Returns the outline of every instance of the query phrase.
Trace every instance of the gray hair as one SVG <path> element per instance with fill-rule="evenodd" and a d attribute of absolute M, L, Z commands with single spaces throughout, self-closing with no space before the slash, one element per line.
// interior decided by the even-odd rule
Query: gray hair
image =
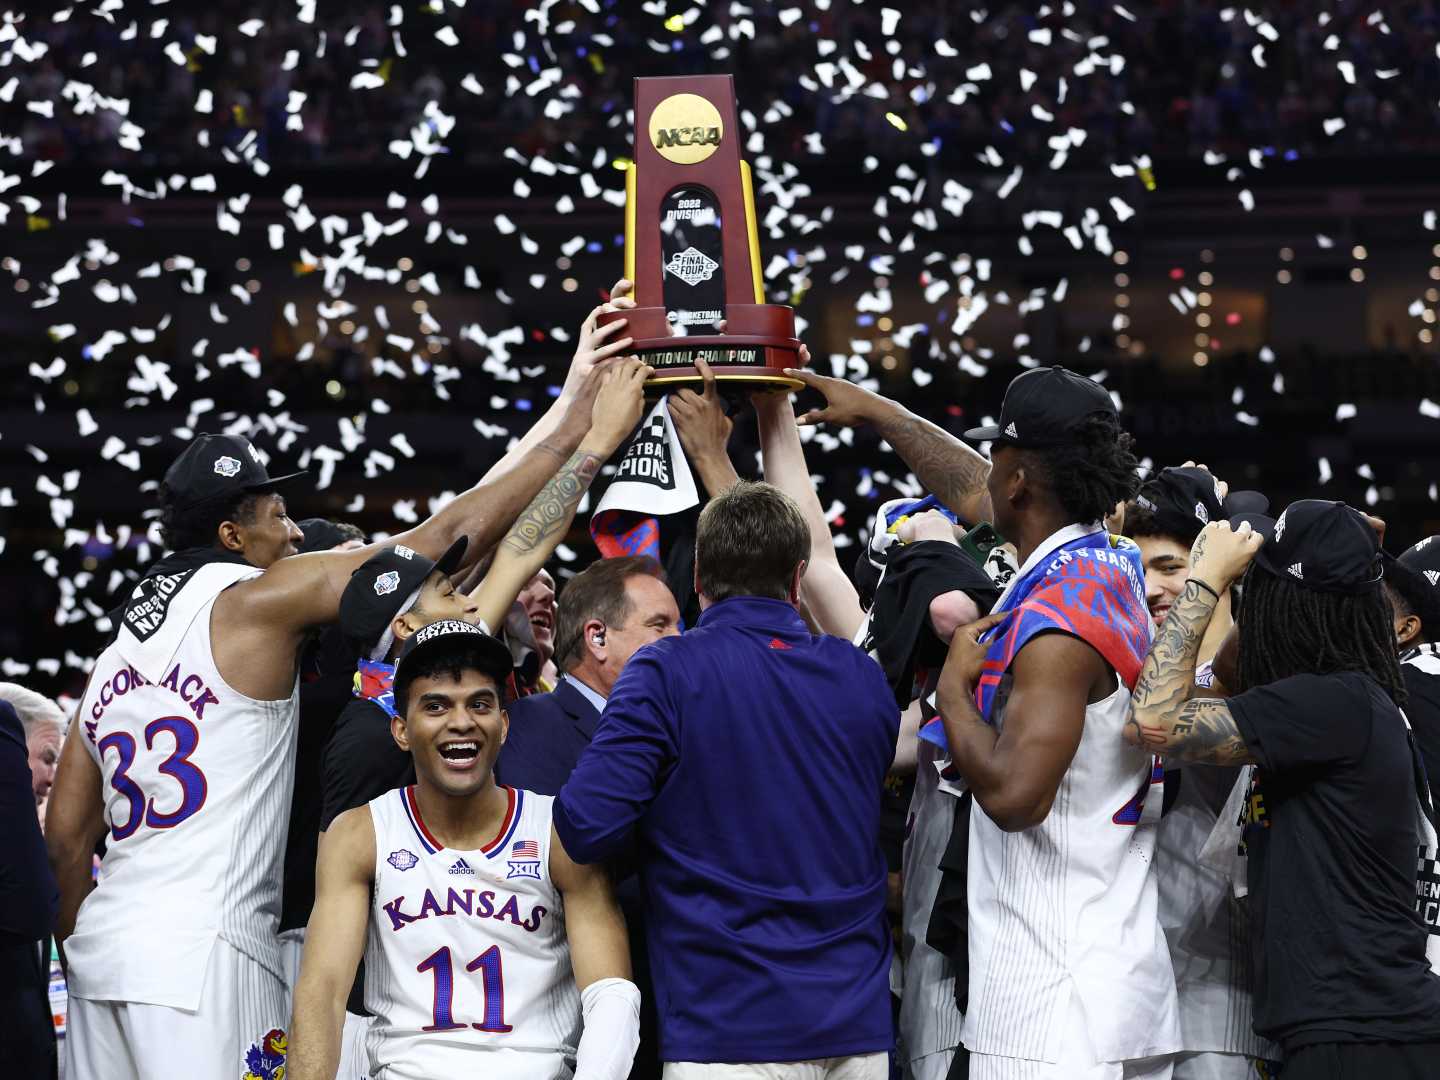
<path fill-rule="evenodd" d="M 17 683 L 0 682 L 0 700 L 8 703 L 15 709 L 28 740 L 40 726 L 48 723 L 53 724 L 63 733 L 67 725 L 67 715 L 55 701 Z"/>

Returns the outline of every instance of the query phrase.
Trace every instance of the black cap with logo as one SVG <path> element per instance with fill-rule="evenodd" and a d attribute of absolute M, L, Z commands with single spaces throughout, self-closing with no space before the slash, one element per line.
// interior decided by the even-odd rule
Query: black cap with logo
<path fill-rule="evenodd" d="M 459 620 L 445 619 L 429 624 L 418 631 L 403 644 L 397 661 L 394 679 L 396 684 L 410 681 L 418 660 L 438 649 L 461 647 L 467 654 L 466 661 L 476 669 L 493 678 L 502 695 L 513 663 L 510 651 L 506 645 L 477 626 Z"/>
<path fill-rule="evenodd" d="M 1219 482 L 1205 469 L 1197 467 L 1170 467 L 1162 470 L 1143 484 L 1135 500 L 1136 504 L 1153 515 L 1156 525 L 1163 533 L 1190 544 L 1208 522 L 1230 519 L 1242 514 L 1263 514 L 1268 508 L 1268 500 L 1261 492 L 1249 491 L 1229 492 L 1222 500 Z"/>
<path fill-rule="evenodd" d="M 271 478 L 258 451 L 247 439 L 231 435 L 203 433 L 194 439 L 165 472 L 164 483 L 177 507 L 181 509 L 190 509 L 210 501 L 247 494 L 270 493 L 283 483 L 307 475 L 305 470 Z"/>
<path fill-rule="evenodd" d="M 1440 637 L 1440 536 L 1431 536 L 1423 539 L 1396 557 L 1387 559 L 1385 570 L 1385 580 L 1394 587 L 1421 618 L 1426 638 L 1433 641 Z"/>
<path fill-rule="evenodd" d="M 1277 520 L 1254 514 L 1242 514 L 1234 521 L 1248 521 L 1266 540 L 1255 556 L 1255 565 L 1267 573 L 1312 590 L 1353 595 L 1366 593 L 1379 586 L 1383 574 L 1378 536 L 1362 513 L 1340 501 L 1301 500 L 1291 503 Z"/>
<path fill-rule="evenodd" d="M 995 441 L 1019 447 L 1036 447 L 1063 444 L 1077 425 L 1089 416 L 1099 413 L 1117 415 L 1117 410 L 1108 392 L 1096 382 L 1060 366 L 1025 371 L 1011 381 L 1002 403 L 998 423 L 966 430 L 965 437 L 973 441 Z"/>
<path fill-rule="evenodd" d="M 413 604 L 415 595 L 436 569 L 449 576 L 459 566 L 467 547 L 467 538 L 463 536 L 455 541 L 439 560 L 434 561 L 404 545 L 387 546 L 368 559 L 353 572 L 341 597 L 339 609 L 339 623 L 342 633 L 360 651 L 376 659 L 383 658 L 393 642 L 391 622 Z"/>

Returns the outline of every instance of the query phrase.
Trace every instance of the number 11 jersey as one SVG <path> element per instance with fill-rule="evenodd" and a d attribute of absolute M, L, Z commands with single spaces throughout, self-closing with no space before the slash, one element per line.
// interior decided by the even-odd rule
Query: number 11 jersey
<path fill-rule="evenodd" d="M 561 896 L 549 877 L 552 797 L 505 787 L 509 808 L 495 837 L 480 850 L 446 849 L 425 826 L 412 787 L 394 790 L 369 802 L 376 842 L 375 875 L 365 960 L 365 1006 L 375 1017 L 366 1045 L 376 1080 L 458 1075 L 479 1070 L 496 1080 L 570 1077 L 581 1026 L 581 1004 L 572 969 Z M 475 1050 L 492 1051 L 477 1065 Z"/>

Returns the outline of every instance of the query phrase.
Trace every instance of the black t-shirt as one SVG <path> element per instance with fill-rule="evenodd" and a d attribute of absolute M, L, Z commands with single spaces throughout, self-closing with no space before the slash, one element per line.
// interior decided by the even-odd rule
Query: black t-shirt
<path fill-rule="evenodd" d="M 411 756 L 396 745 L 391 734 L 390 716 L 377 704 L 367 699 L 353 698 L 341 711 L 325 751 L 322 767 L 323 801 L 320 825 L 322 831 L 327 830 L 335 818 L 346 810 L 361 806 L 390 790 L 414 783 L 415 777 Z"/>
<path fill-rule="evenodd" d="M 1228 699 L 1240 732 L 1256 760 L 1258 798 L 1251 798 L 1252 826 L 1246 831 L 1255 982 L 1255 1030 L 1289 1048 L 1320 1042 L 1420 1042 L 1440 1039 L 1440 979 L 1427 968 L 1425 931 L 1414 910 L 1417 848 L 1415 789 L 1410 745 L 1400 713 L 1377 683 L 1358 672 L 1324 676 L 1298 675 Z"/>

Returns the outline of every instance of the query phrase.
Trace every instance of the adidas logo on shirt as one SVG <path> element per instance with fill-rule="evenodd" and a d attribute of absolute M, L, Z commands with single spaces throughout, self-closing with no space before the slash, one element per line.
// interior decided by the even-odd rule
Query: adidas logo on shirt
<path fill-rule="evenodd" d="M 1297 579 L 1303 580 L 1303 571 L 1302 564 L 1297 562 L 1288 567 L 1288 572 Z"/>
<path fill-rule="evenodd" d="M 460 858 L 449 868 L 448 873 L 452 875 L 474 875 L 475 872 L 472 867 L 468 864 L 464 858 Z"/>
<path fill-rule="evenodd" d="M 1007 437 L 1014 438 L 1018 438 L 1018 434 L 1015 423 L 1012 421 L 1005 429 L 1004 433 Z"/>

